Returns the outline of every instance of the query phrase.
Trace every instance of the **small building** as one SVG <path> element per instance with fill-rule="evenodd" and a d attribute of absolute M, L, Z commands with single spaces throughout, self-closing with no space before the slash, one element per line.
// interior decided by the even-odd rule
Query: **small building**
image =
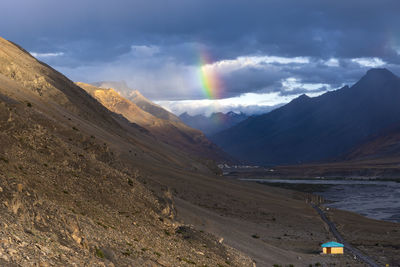
<path fill-rule="evenodd" d="M 328 242 L 321 245 L 321 246 L 323 249 L 323 254 L 343 254 L 344 252 L 344 245 L 340 243 L 335 242 L 331 241 L 333 242 Z"/>

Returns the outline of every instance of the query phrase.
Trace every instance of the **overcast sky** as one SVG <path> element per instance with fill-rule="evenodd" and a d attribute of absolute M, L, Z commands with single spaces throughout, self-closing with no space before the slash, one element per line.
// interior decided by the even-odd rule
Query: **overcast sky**
<path fill-rule="evenodd" d="M 400 0 L 354 0 L 350 1 L 292 0 L 250 0 L 246 1 L 232 0 L 82 0 L 1 0 L 0 35 L 21 45 L 35 56 L 63 73 L 73 80 L 86 82 L 105 81 L 126 81 L 129 86 L 140 91 L 149 98 L 177 113 L 188 111 L 192 114 L 234 110 L 255 113 L 266 111 L 272 106 L 289 101 L 303 93 L 313 96 L 354 83 L 371 67 L 385 67 L 396 74 L 400 75 Z M 205 93 L 201 77 L 201 70 L 218 81 L 218 86 L 211 82 L 211 95 Z"/>

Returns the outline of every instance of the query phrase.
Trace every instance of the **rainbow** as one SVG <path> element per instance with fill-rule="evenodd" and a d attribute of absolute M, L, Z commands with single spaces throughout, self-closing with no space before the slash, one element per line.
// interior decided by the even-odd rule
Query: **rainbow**
<path fill-rule="evenodd" d="M 221 97 L 222 89 L 222 83 L 218 76 L 216 72 L 211 69 L 208 65 L 212 63 L 210 56 L 205 52 L 203 50 L 200 54 L 199 70 L 200 76 L 201 85 L 203 90 L 203 92 L 208 99 L 217 99 Z"/>

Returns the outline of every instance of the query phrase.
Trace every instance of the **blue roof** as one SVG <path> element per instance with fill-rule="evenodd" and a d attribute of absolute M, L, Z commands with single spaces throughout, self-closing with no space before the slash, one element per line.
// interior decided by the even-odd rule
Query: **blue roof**
<path fill-rule="evenodd" d="M 344 247 L 344 245 L 340 243 L 334 242 L 328 242 L 323 244 L 322 243 L 321 247 Z"/>

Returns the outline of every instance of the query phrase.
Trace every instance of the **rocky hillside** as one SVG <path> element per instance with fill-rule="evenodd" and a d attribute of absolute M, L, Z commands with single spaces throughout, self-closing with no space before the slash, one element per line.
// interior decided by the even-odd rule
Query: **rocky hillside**
<path fill-rule="evenodd" d="M 176 222 L 172 193 L 167 187 L 153 184 L 151 191 L 146 185 L 154 167 L 158 170 L 192 168 L 205 173 L 209 172 L 206 167 L 189 159 L 183 154 L 149 136 L 142 128 L 128 122 L 109 111 L 83 90 L 61 74 L 35 59 L 19 47 L 0 38 L 0 230 L 0 266 L 185 266 L 198 265 L 216 266 L 228 262 L 237 266 L 252 266 L 251 261 L 234 250 L 222 244 L 213 236 Z"/>

